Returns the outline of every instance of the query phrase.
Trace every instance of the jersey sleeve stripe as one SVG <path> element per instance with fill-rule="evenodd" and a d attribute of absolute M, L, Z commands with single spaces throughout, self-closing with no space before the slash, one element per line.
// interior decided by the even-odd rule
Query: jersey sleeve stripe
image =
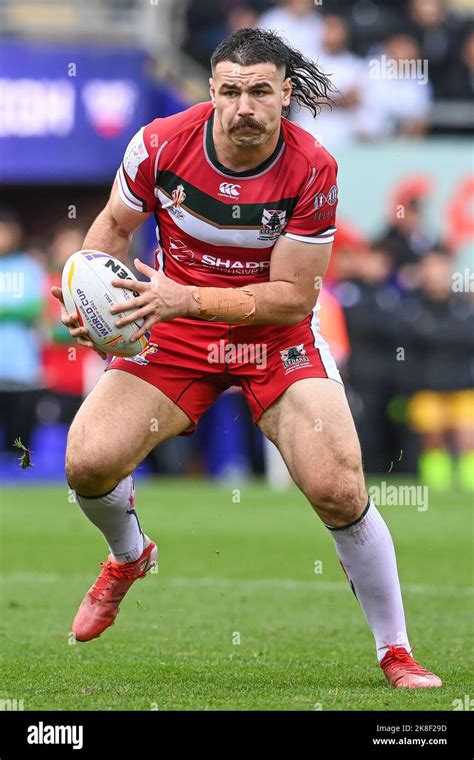
<path fill-rule="evenodd" d="M 304 242 L 317 244 L 321 244 L 335 241 L 334 240 L 334 235 L 336 231 L 336 228 L 331 228 L 316 236 L 309 236 L 299 235 L 294 233 L 284 232 L 282 234 L 289 238 L 293 240 Z"/>
<path fill-rule="evenodd" d="M 132 199 L 136 199 L 143 207 L 143 211 L 147 212 L 148 208 L 147 205 L 147 201 L 143 199 L 136 193 L 131 185 L 126 172 L 124 169 L 122 163 L 121 167 L 126 187 L 131 195 Z"/>
<path fill-rule="evenodd" d="M 305 192 L 313 182 L 316 176 L 316 168 L 313 168 L 312 171 L 310 178 L 307 184 L 304 189 Z"/>
<path fill-rule="evenodd" d="M 118 184 L 120 196 L 122 200 L 127 206 L 136 211 L 142 212 L 146 211 L 146 202 L 139 198 L 131 191 L 127 182 L 125 173 L 122 166 L 120 166 L 117 175 Z"/>
<path fill-rule="evenodd" d="M 161 146 L 157 152 L 154 165 L 154 175 L 156 179 L 158 172 L 158 163 L 162 152 L 165 147 L 168 143 L 167 139 Z"/>

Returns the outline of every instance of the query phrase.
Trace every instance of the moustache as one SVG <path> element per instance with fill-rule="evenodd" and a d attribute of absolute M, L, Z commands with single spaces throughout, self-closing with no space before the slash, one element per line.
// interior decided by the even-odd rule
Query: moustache
<path fill-rule="evenodd" d="M 264 132 L 265 128 L 263 124 L 254 119 L 248 117 L 238 121 L 236 124 L 231 127 L 231 132 L 238 130 L 238 129 L 249 128 L 255 129 Z"/>

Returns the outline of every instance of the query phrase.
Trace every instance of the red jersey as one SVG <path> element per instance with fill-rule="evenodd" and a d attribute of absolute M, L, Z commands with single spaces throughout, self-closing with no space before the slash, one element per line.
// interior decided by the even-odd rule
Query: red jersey
<path fill-rule="evenodd" d="M 177 115 L 155 120 L 138 131 L 129 144 L 117 176 L 121 199 L 134 211 L 153 212 L 157 223 L 157 265 L 172 279 L 182 284 L 201 286 L 238 287 L 269 280 L 271 251 L 280 235 L 315 244 L 331 242 L 334 238 L 337 197 L 337 162 L 311 135 L 282 117 L 278 143 L 272 155 L 256 168 L 241 172 L 235 172 L 221 165 L 217 158 L 212 135 L 214 108 L 211 102 L 196 105 Z"/>
<path fill-rule="evenodd" d="M 316 245 L 333 241 L 337 199 L 336 162 L 314 138 L 298 126 L 282 118 L 278 142 L 272 155 L 259 166 L 245 172 L 233 172 L 218 162 L 212 135 L 214 109 L 212 103 L 202 103 L 171 117 L 156 120 L 139 131 L 130 142 L 117 176 L 122 201 L 134 211 L 154 213 L 157 224 L 157 265 L 173 280 L 186 285 L 226 287 L 238 287 L 269 280 L 272 249 L 280 235 Z M 309 315 L 296 326 L 258 325 L 233 325 L 190 318 L 179 318 L 153 325 L 149 344 L 139 356 L 113 360 L 109 367 L 133 374 L 158 388 L 186 413 L 193 425 L 226 387 L 240 386 L 247 399 L 255 421 L 292 383 L 305 378 L 329 378 L 341 382 L 336 365 L 323 338 L 318 334 L 316 317 Z M 262 348 L 263 362 L 246 352 Z M 225 352 L 236 349 L 235 357 Z"/>

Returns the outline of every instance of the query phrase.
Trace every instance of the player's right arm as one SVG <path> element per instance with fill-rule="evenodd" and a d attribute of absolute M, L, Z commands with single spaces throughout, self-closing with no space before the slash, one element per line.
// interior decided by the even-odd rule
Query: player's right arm
<path fill-rule="evenodd" d="M 92 224 L 83 243 L 82 249 L 103 251 L 126 263 L 129 247 L 134 233 L 150 216 L 156 203 L 154 192 L 154 156 L 151 149 L 155 136 L 153 124 L 141 129 L 134 135 L 126 149 L 123 161 L 117 173 L 108 202 Z M 51 289 L 51 294 L 61 301 L 61 320 L 68 328 L 71 335 L 77 339 L 79 344 L 93 348 L 93 343 L 89 340 L 86 328 L 78 326 L 74 318 L 69 315 L 65 308 L 61 289 L 56 287 Z"/>
<path fill-rule="evenodd" d="M 116 178 L 114 182 L 108 203 L 90 227 L 83 244 L 83 249 L 103 251 L 126 263 L 129 248 L 133 235 L 137 228 L 143 224 L 150 214 L 133 210 L 124 204 L 120 196 Z"/>
<path fill-rule="evenodd" d="M 94 221 L 89 230 L 82 246 L 83 250 L 93 250 L 104 251 L 125 263 L 133 234 L 136 230 L 150 215 L 133 210 L 124 204 L 120 197 L 116 179 L 112 188 L 110 197 L 106 205 Z M 51 290 L 52 295 L 61 301 L 61 322 L 68 327 L 71 336 L 77 339 L 78 343 L 94 349 L 93 343 L 89 340 L 87 328 L 79 326 L 73 316 L 69 315 L 65 307 L 61 288 L 54 286 Z M 104 359 L 105 354 L 98 352 Z"/>

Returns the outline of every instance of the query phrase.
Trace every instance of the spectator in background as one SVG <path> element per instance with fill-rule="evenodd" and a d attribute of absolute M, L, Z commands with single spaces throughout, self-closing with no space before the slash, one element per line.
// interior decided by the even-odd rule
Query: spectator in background
<path fill-rule="evenodd" d="M 187 35 L 183 48 L 186 52 L 203 66 L 208 67 L 211 53 L 224 37 L 225 33 L 227 13 L 227 8 L 225 4 L 220 2 L 216 3 L 212 0 L 193 0 L 188 7 L 186 15 L 186 23 Z"/>
<path fill-rule="evenodd" d="M 27 253 L 22 249 L 23 233 L 19 218 L 10 210 L 3 207 L 0 212 L 0 415 L 3 425 L 3 448 L 11 452 L 14 441 L 19 436 L 24 446 L 29 446 L 35 422 L 35 405 L 38 391 L 42 384 L 42 374 L 40 356 L 40 340 L 37 327 L 42 310 L 45 278 L 41 266 Z"/>
<path fill-rule="evenodd" d="M 324 17 L 321 38 L 321 52 L 316 62 L 330 78 L 332 83 L 338 90 L 332 97 L 333 105 L 331 109 L 325 105 L 316 120 L 308 108 L 292 107 L 291 118 L 303 128 L 315 136 L 329 151 L 334 152 L 352 143 L 359 135 L 367 119 L 364 115 L 364 84 L 367 74 L 367 63 L 362 59 L 349 51 L 349 30 L 346 22 L 341 16 L 329 15 Z"/>
<path fill-rule="evenodd" d="M 346 279 L 352 275 L 352 264 L 355 254 L 360 253 L 365 253 L 370 246 L 369 240 L 360 230 L 357 226 L 342 219 L 338 224 L 337 234 L 335 237 L 328 269 L 324 281 L 325 286 L 332 288 L 337 281 Z"/>
<path fill-rule="evenodd" d="M 238 4 L 230 10 L 227 18 L 225 34 L 229 34 L 241 28 L 251 28 L 256 27 L 259 15 L 255 9 L 245 4 Z"/>
<path fill-rule="evenodd" d="M 408 408 L 408 422 L 420 438 L 421 454 L 419 460 L 419 474 L 423 483 L 433 488 L 448 490 L 452 487 L 455 473 L 454 453 L 457 459 L 457 483 L 467 491 L 474 492 L 474 303 L 467 293 L 453 292 L 450 259 L 437 250 L 433 250 L 419 263 L 420 289 L 405 295 L 401 309 L 399 329 L 404 338 L 406 349 L 405 366 L 417 391 L 411 398 Z"/>
<path fill-rule="evenodd" d="M 460 23 L 456 17 L 448 12 L 445 0 L 410 0 L 408 11 L 409 15 L 407 31 L 418 43 L 421 58 L 429 60 L 429 76 L 435 97 L 442 96 L 446 85 L 446 71 L 450 69 L 455 57 L 459 41 Z"/>
<path fill-rule="evenodd" d="M 455 59 L 445 73 L 439 88 L 441 96 L 448 99 L 467 100 L 471 100 L 474 96 L 474 31 L 472 28 L 464 37 L 461 45 L 459 57 Z"/>
<path fill-rule="evenodd" d="M 396 347 L 399 340 L 399 322 L 400 294 L 390 281 L 393 263 L 389 250 L 374 246 L 364 252 L 350 253 L 346 250 L 344 257 L 345 278 L 336 283 L 333 291 L 344 310 L 351 352 L 347 363 L 348 395 L 360 440 L 365 469 L 370 473 L 386 471 L 394 454 L 390 439 L 390 421 L 387 414 L 387 407 L 396 389 Z"/>
<path fill-rule="evenodd" d="M 94 360 L 93 353 L 78 345 L 61 322 L 59 301 L 51 296 L 50 291 L 51 286 L 61 286 L 61 274 L 67 258 L 76 251 L 81 249 L 86 231 L 78 226 L 77 222 L 60 224 L 54 231 L 48 247 L 50 266 L 45 291 L 44 323 L 47 331 L 47 338 L 42 353 L 45 383 L 49 393 L 41 397 L 38 410 L 40 418 L 45 422 L 55 422 L 60 421 L 69 425 L 81 403 L 85 390 L 85 362 L 90 354 Z"/>
<path fill-rule="evenodd" d="M 315 9 L 314 0 L 280 0 L 276 8 L 266 11 L 259 19 L 257 27 L 277 31 L 286 39 L 291 46 L 297 49 L 305 56 L 312 59 L 318 58 L 321 47 L 322 19 Z"/>
<path fill-rule="evenodd" d="M 419 137 L 425 134 L 428 126 L 432 97 L 432 93 L 428 78 L 427 66 L 422 59 L 419 46 L 414 38 L 404 34 L 397 34 L 387 38 L 382 45 L 378 56 L 371 56 L 367 61 L 367 77 L 365 81 L 366 93 L 366 118 L 360 127 L 367 138 L 376 139 L 399 135 L 407 137 Z"/>
<path fill-rule="evenodd" d="M 191 0 L 186 11 L 186 23 L 187 35 L 183 47 L 186 52 L 208 70 L 210 56 L 219 43 L 230 33 L 235 29 L 255 26 L 260 12 L 268 6 L 267 0 L 221 0 L 217 2 L 213 0 Z"/>
<path fill-rule="evenodd" d="M 379 244 L 390 251 L 396 269 L 399 273 L 402 285 L 409 286 L 414 280 L 414 274 L 413 265 L 417 263 L 423 255 L 427 253 L 434 244 L 434 236 L 428 230 L 424 223 L 422 200 L 418 197 L 408 197 L 397 209 L 391 222 L 379 238 Z"/>

